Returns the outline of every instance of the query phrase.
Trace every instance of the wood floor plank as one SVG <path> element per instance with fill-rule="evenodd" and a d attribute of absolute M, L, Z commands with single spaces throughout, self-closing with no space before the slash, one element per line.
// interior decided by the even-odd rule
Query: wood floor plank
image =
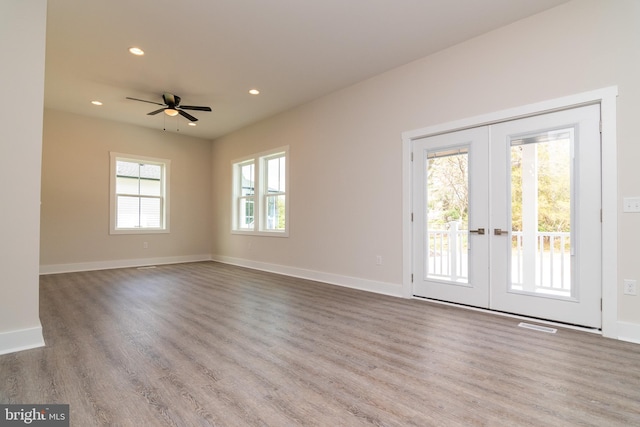
<path fill-rule="evenodd" d="M 212 262 L 160 266 L 153 269 L 122 269 L 41 276 L 41 317 L 47 347 L 0 356 L 0 403 L 70 403 L 72 425 L 149 426 L 640 426 L 640 346 L 564 328 L 552 335 L 517 327 L 517 320 L 416 300 L 400 299 Z"/>

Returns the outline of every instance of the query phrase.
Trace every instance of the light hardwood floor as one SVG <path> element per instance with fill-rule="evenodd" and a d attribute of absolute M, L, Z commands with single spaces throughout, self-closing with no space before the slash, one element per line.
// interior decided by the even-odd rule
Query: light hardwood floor
<path fill-rule="evenodd" d="M 0 356 L 0 403 L 69 403 L 72 426 L 211 426 L 475 426 L 640 426 L 640 345 L 606 339 L 593 334 L 563 329 L 551 334 L 519 328 L 517 320 L 414 300 L 405 300 L 210 262 L 141 269 L 125 269 L 42 276 L 41 281 L 41 316 L 47 347 Z"/>

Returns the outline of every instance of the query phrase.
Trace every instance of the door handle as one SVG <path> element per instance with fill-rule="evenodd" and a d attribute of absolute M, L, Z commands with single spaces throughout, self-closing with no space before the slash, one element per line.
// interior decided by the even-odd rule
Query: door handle
<path fill-rule="evenodd" d="M 496 228 L 495 230 L 494 228 L 494 234 L 498 236 L 506 234 L 508 234 L 510 233 L 506 230 L 501 230 L 500 228 Z"/>
<path fill-rule="evenodd" d="M 469 233 L 476 233 L 480 235 L 484 235 L 485 233 L 485 229 L 483 228 L 479 228 L 476 230 L 469 230 Z"/>

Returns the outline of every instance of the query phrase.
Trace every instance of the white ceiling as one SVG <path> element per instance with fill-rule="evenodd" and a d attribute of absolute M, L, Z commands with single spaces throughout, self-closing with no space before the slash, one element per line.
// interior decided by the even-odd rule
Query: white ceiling
<path fill-rule="evenodd" d="M 166 129 L 204 138 L 213 139 L 242 127 L 507 24 L 566 2 L 560 0 L 48 0 L 45 107 L 158 129 Z M 190 111 L 199 120 L 196 127 L 189 127 L 184 117 L 170 118 L 162 114 L 149 117 L 146 113 L 161 107 L 124 99 L 128 96 L 159 102 L 164 91 L 181 96 L 183 105 L 203 105 L 212 107 L 212 112 Z M 146 53 L 142 58 L 127 53 L 130 46 L 140 46 Z M 252 87 L 262 91 L 257 97 L 247 93 Z M 105 104 L 96 108 L 91 102 L 98 99 Z"/>

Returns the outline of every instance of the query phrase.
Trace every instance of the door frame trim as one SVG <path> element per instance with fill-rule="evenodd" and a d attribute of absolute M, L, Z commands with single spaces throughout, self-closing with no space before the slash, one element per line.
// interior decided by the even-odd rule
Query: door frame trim
<path fill-rule="evenodd" d="M 413 192 L 412 173 L 412 157 L 413 141 L 431 136 L 533 116 L 593 104 L 600 104 L 602 127 L 601 131 L 602 203 L 602 253 L 601 257 L 602 267 L 602 334 L 606 337 L 618 339 L 617 321 L 618 315 L 617 268 L 618 220 L 616 102 L 618 91 L 617 85 L 600 89 L 467 118 L 408 131 L 402 132 L 402 200 L 403 224 L 402 228 L 403 268 L 402 295 L 406 298 L 411 298 L 413 294 L 412 276 L 413 272 L 413 251 L 412 196 Z"/>

